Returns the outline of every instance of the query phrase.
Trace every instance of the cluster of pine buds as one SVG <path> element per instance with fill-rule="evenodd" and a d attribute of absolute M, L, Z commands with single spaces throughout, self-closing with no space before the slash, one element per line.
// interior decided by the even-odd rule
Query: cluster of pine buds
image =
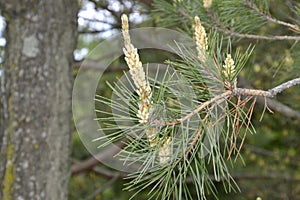
<path fill-rule="evenodd" d="M 210 8 L 212 4 L 212 0 L 203 0 L 203 6 L 205 9 L 209 9 Z"/>
<path fill-rule="evenodd" d="M 198 54 L 198 58 L 201 62 L 205 62 L 205 54 L 208 49 L 208 40 L 205 29 L 202 25 L 199 17 L 195 15 L 194 22 L 195 22 L 194 27 L 194 39 L 195 41 Z M 224 63 L 222 73 L 224 75 L 225 79 L 224 83 L 225 87 L 229 88 L 236 87 L 237 82 L 236 78 L 232 80 L 236 71 L 235 70 L 235 66 L 234 61 L 231 56 L 231 54 L 228 54 Z M 208 9 L 211 5 L 212 1 L 204 1 L 204 7 Z"/>
<path fill-rule="evenodd" d="M 205 51 L 207 51 L 208 47 L 208 39 L 204 28 L 201 23 L 200 18 L 197 16 L 195 16 L 194 21 L 195 21 L 194 28 L 194 38 L 196 45 L 196 46 L 198 53 L 198 57 L 200 61 L 205 62 Z"/>
<path fill-rule="evenodd" d="M 126 15 L 122 15 L 122 31 L 124 39 L 124 46 L 123 51 L 125 55 L 125 60 L 129 68 L 129 71 L 137 89 L 136 91 L 139 97 L 139 107 L 138 111 L 137 116 L 140 120 L 138 121 L 143 124 L 147 124 L 148 122 L 150 110 L 151 98 L 152 95 L 150 86 L 145 76 L 145 73 L 142 66 L 142 62 L 140 60 L 139 55 L 136 48 L 132 44 L 130 39 L 128 22 L 128 18 Z M 159 148 L 158 152 L 159 160 L 161 164 L 166 164 L 170 157 L 170 151 L 171 153 L 170 144 L 170 138 L 166 138 L 166 139 L 163 143 Z M 155 147 L 157 145 L 158 141 L 156 130 L 155 128 L 149 128 L 146 132 L 149 143 L 151 147 Z"/>
<path fill-rule="evenodd" d="M 145 73 L 142 66 L 142 62 L 140 60 L 137 50 L 131 43 L 129 32 L 128 19 L 126 15 L 122 15 L 122 31 L 124 39 L 124 43 L 125 47 L 124 46 L 123 51 L 125 55 L 125 59 L 128 66 L 130 70 L 129 71 L 136 87 L 137 89 L 136 91 L 139 96 L 139 109 L 137 115 L 137 116 L 140 120 L 138 121 L 141 123 L 146 123 L 148 122 L 149 114 L 149 109 L 151 101 L 151 95 L 152 95 L 150 86 L 145 76 Z"/>
<path fill-rule="evenodd" d="M 234 60 L 232 59 L 231 54 L 228 54 L 225 60 L 225 62 L 223 66 L 223 74 L 226 80 L 225 81 L 225 86 L 230 88 L 234 87 L 235 89 L 237 82 L 236 78 L 233 79 L 235 80 L 232 80 L 234 76 L 235 72 L 236 73 Z M 233 85 L 230 83 L 233 82 Z"/>
<path fill-rule="evenodd" d="M 122 15 L 122 31 L 124 39 L 124 46 L 123 51 L 125 55 L 125 60 L 129 68 L 130 73 L 134 83 L 137 89 L 136 91 L 139 97 L 139 107 L 137 115 L 141 124 L 147 124 L 149 120 L 150 107 L 152 94 L 150 86 L 148 82 L 139 57 L 137 50 L 131 42 L 129 32 L 128 18 L 126 15 Z M 204 28 L 201 23 L 200 19 L 197 15 L 194 19 L 195 22 L 194 27 L 194 38 L 196 45 L 198 53 L 198 57 L 201 62 L 205 62 L 205 54 L 208 49 L 208 39 Z M 170 160 L 171 154 L 171 139 L 168 135 L 164 140 L 158 151 L 159 160 L 161 164 L 166 164 Z M 222 72 L 225 78 L 225 86 L 227 85 L 231 86 L 230 82 L 235 72 L 235 65 L 233 60 L 230 54 L 228 54 L 224 64 Z M 147 132 L 146 130 L 147 137 L 151 147 L 155 147 L 158 143 L 157 133 L 155 128 L 151 129 L 151 127 Z M 211 4 L 211 1 L 204 1 L 204 8 L 210 8 Z M 236 88 L 236 80 L 234 80 L 234 85 Z"/>

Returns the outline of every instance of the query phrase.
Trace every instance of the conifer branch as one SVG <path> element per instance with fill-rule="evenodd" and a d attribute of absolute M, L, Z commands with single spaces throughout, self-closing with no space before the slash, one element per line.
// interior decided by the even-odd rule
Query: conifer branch
<path fill-rule="evenodd" d="M 283 91 L 295 85 L 296 85 L 300 84 L 300 78 L 296 78 L 279 85 L 278 86 L 268 90 L 268 91 L 252 89 L 238 88 L 233 89 L 233 94 L 236 95 L 242 95 L 257 96 L 268 97 L 272 98 Z"/>
<path fill-rule="evenodd" d="M 209 10 L 207 10 L 208 15 L 217 25 L 217 29 L 222 32 L 229 35 L 230 36 L 242 38 L 252 39 L 263 40 L 289 40 L 300 41 L 300 36 L 295 36 L 285 35 L 281 36 L 279 35 L 267 36 L 251 34 L 246 34 L 234 32 L 233 30 L 230 30 L 224 26 L 217 16 L 216 16 Z M 278 24 L 288 26 L 288 27 L 293 29 L 294 30 L 299 30 L 299 27 L 295 25 L 284 22 L 281 21 L 276 19 L 270 18 L 271 21 Z M 184 18 L 190 19 L 191 17 L 186 11 L 181 8 L 179 8 L 178 11 Z"/>
<path fill-rule="evenodd" d="M 242 38 L 252 39 L 261 40 L 291 40 L 300 41 L 300 36 L 293 36 L 287 35 L 281 36 L 277 35 L 269 36 L 260 35 L 250 34 L 246 34 L 234 32 L 233 30 L 229 30 L 219 19 L 217 16 L 212 13 L 213 12 L 208 11 L 208 14 L 211 18 L 217 25 L 217 29 L 222 32 L 229 35 L 230 36 Z"/>
<path fill-rule="evenodd" d="M 231 183 L 232 178 L 223 161 L 225 154 L 238 156 L 247 133 L 255 129 L 251 124 L 251 120 L 257 97 L 272 98 L 283 91 L 295 85 L 300 85 L 300 77 L 286 82 L 268 90 L 241 88 L 237 88 L 237 75 L 243 67 L 250 53 L 246 51 L 245 56 L 240 58 L 238 53 L 232 58 L 229 49 L 224 65 L 220 65 L 222 59 L 218 62 L 218 58 L 223 58 L 220 52 L 214 62 L 203 55 L 215 56 L 209 54 L 206 34 L 199 18 L 195 17 L 195 30 L 194 37 L 198 53 L 196 61 L 203 63 L 200 68 L 208 71 L 217 64 L 217 76 L 208 76 L 200 72 L 201 78 L 193 76 L 191 82 L 199 91 L 197 99 L 210 99 L 199 104 L 196 108 L 189 105 L 185 106 L 188 110 L 182 111 L 172 103 L 161 109 L 155 110 L 154 103 L 159 102 L 166 103 L 165 99 L 170 93 L 163 89 L 159 90 L 161 96 L 156 96 L 156 86 L 152 89 L 143 69 L 137 49 L 130 40 L 128 20 L 127 15 L 122 15 L 122 30 L 124 41 L 124 48 L 125 60 L 129 68 L 132 80 L 132 85 L 136 90 L 138 107 L 134 114 L 140 125 L 138 131 L 134 132 L 136 127 L 125 126 L 124 131 L 120 132 L 121 136 L 112 137 L 113 140 L 124 137 L 130 140 L 124 150 L 125 161 L 133 163 L 143 161 L 143 166 L 128 178 L 134 178 L 127 189 L 137 189 L 141 191 L 147 186 L 153 186 L 152 191 L 163 199 L 169 198 L 172 192 L 177 190 L 177 183 L 183 188 L 187 176 L 191 175 L 191 181 L 195 183 L 200 196 L 206 196 L 202 185 L 206 184 L 209 189 L 213 179 L 220 181 L 222 179 L 228 182 L 230 187 L 234 187 Z M 263 36 L 237 33 L 225 26 L 221 20 L 210 11 L 211 1 L 207 1 L 206 8 L 211 17 L 217 21 L 217 27 L 227 34 L 254 39 L 263 39 L 272 40 L 291 39 L 300 40 L 300 36 Z M 221 130 L 214 127 L 214 123 L 219 122 L 225 118 L 228 120 L 227 131 L 222 128 L 221 132 L 226 134 L 224 153 L 220 149 L 219 142 L 213 138 L 211 132 Z M 212 160 L 214 175 L 210 176 L 205 160 L 199 148 L 207 148 L 201 139 L 208 139 L 212 155 L 207 159 Z M 193 60 L 186 58 L 187 62 L 182 68 L 187 71 L 198 69 Z M 202 85 L 203 77 L 212 78 L 211 85 L 217 85 L 215 81 L 223 83 L 223 87 L 216 87 L 210 88 L 208 83 Z M 225 114 L 217 116 L 212 113 L 213 109 L 222 107 L 229 105 L 224 108 Z M 192 116 L 200 114 L 201 126 L 193 124 Z M 218 95 L 209 97 L 207 91 L 220 91 L 219 88 L 225 88 Z M 156 116 L 155 111 L 162 111 L 171 111 Z M 182 7 L 181 15 L 189 16 Z M 165 80 L 157 83 L 167 87 Z M 114 125 L 105 130 L 114 130 L 116 126 Z M 117 103 L 117 108 L 123 109 L 122 105 Z M 276 24 L 289 26 L 280 21 Z M 142 136 L 146 136 L 148 141 L 144 142 Z M 159 167 L 152 165 L 157 162 L 158 157 Z M 238 144 L 238 138 L 242 138 L 242 143 Z M 177 117 L 180 113 L 185 113 L 182 117 Z M 176 134 L 180 131 L 187 134 Z M 252 103 L 248 109 L 248 102 Z M 268 108 L 266 102 L 264 108 Z M 244 9 L 246 5 L 241 5 Z M 134 136 L 130 136 L 133 131 Z M 159 181 L 160 185 L 155 183 Z"/>
<path fill-rule="evenodd" d="M 260 15 L 266 20 L 271 22 L 274 23 L 285 26 L 293 30 L 300 31 L 299 26 L 292 24 L 279 20 L 267 15 L 259 9 L 256 5 L 252 3 L 248 0 L 244 0 L 245 4 L 250 8 Z"/>
<path fill-rule="evenodd" d="M 182 122 L 190 118 L 194 115 L 200 112 L 200 111 L 214 103 L 218 102 L 219 103 L 223 102 L 227 98 L 231 96 L 239 96 L 243 95 L 250 96 L 257 96 L 273 98 L 274 97 L 278 94 L 287 89 L 291 87 L 296 85 L 300 85 L 300 77 L 299 77 L 286 82 L 266 91 L 264 90 L 255 89 L 237 88 L 233 88 L 232 90 L 228 90 L 223 93 L 218 95 L 207 101 L 201 104 L 194 110 L 188 114 L 181 118 L 176 119 L 170 122 L 166 122 L 165 125 L 169 125 L 168 126 L 177 124 Z"/>
<path fill-rule="evenodd" d="M 230 36 L 242 38 L 260 40 L 268 40 L 272 41 L 277 40 L 289 40 L 300 41 L 300 36 L 296 36 L 284 35 L 280 36 L 280 35 L 267 36 L 251 34 L 246 34 L 234 32 L 233 30 L 230 30 L 224 26 L 217 16 L 216 16 L 209 10 L 207 10 L 208 16 L 214 21 L 217 26 L 216 28 L 220 31 Z M 191 16 L 181 8 L 179 8 L 178 11 L 184 18 L 190 19 L 192 16 Z"/>
<path fill-rule="evenodd" d="M 209 106 L 213 103 L 217 102 L 220 103 L 220 102 L 225 100 L 225 99 L 233 94 L 232 91 L 228 90 L 227 91 L 219 95 L 218 95 L 211 99 L 201 104 L 194 110 L 188 114 L 183 117 L 170 122 L 166 122 L 165 125 L 169 125 L 167 126 L 173 125 L 184 122 L 186 120 L 190 118 L 194 115 L 196 114 L 205 108 Z"/>
<path fill-rule="evenodd" d="M 258 97 L 257 99 L 257 103 L 264 105 L 266 104 L 266 100 L 267 100 L 267 104 L 269 108 L 276 112 L 277 112 L 286 117 L 291 118 L 299 119 L 300 121 L 300 111 L 297 111 L 290 107 L 277 101 L 277 100 L 269 98 L 267 99 L 263 97 Z M 244 78 L 240 77 L 239 78 L 239 85 L 245 88 L 253 89 L 253 88 Z"/>
<path fill-rule="evenodd" d="M 171 122 L 167 122 L 166 125 L 172 125 L 180 123 L 190 118 L 195 114 L 207 107 L 216 102 L 219 103 L 223 102 L 227 98 L 231 96 L 237 96 L 246 95 L 252 97 L 260 96 L 272 98 L 283 91 L 291 87 L 296 85 L 300 85 L 300 78 L 296 78 L 291 80 L 277 86 L 267 91 L 255 89 L 235 88 L 231 90 L 227 90 L 227 91 L 201 104 L 194 110 L 188 114 L 181 118 L 175 120 Z M 246 126 L 246 130 L 242 140 L 241 146 L 240 144 L 237 155 L 235 159 L 236 160 L 241 149 L 243 145 L 246 135 L 246 133 L 250 125 L 250 121 L 256 101 L 256 97 L 250 107 L 246 115 L 249 117 L 244 118 L 241 125 L 245 125 Z M 186 150 L 186 155 L 188 155 L 193 149 L 200 137 L 203 131 L 203 127 L 200 127 L 193 139 L 187 151 Z M 232 145 L 231 146 L 230 151 L 228 157 L 229 158 L 233 151 L 236 145 L 234 144 Z M 238 132 L 240 131 L 241 127 L 239 127 Z M 237 106 L 242 106 L 238 104 Z"/>
<path fill-rule="evenodd" d="M 231 31 L 227 29 L 221 29 L 221 31 L 231 36 L 242 38 L 252 39 L 263 40 L 289 40 L 300 41 L 300 36 L 287 36 L 289 35 L 280 36 L 276 35 L 272 36 L 267 36 L 251 34 L 246 34 L 238 33 Z"/>

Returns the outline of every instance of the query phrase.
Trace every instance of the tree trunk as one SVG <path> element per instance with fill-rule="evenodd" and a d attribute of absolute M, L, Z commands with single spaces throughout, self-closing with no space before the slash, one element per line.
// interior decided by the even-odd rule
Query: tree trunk
<path fill-rule="evenodd" d="M 71 0 L 0 0 L 0 9 L 7 22 L 6 33 L 6 44 L 3 74 L 1 78 L 0 145 L 0 200 L 33 200 L 37 199 L 58 200 L 67 199 L 67 193 L 69 175 L 72 125 L 71 120 L 72 64 L 73 58 L 73 52 L 76 42 L 77 1 Z"/>

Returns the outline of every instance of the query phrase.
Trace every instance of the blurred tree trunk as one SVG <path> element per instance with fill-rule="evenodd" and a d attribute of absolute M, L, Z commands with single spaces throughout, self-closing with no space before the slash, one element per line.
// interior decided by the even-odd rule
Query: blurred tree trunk
<path fill-rule="evenodd" d="M 5 53 L 4 70 L 1 87 L 0 146 L 0 200 L 33 200 L 37 199 L 58 200 L 67 199 L 67 193 L 69 175 L 72 125 L 71 120 L 72 65 L 73 57 L 73 52 L 76 42 L 77 1 L 71 0 L 0 0 L 0 7 L 2 15 L 6 18 L 7 25 L 6 30 L 6 38 L 7 42 Z"/>

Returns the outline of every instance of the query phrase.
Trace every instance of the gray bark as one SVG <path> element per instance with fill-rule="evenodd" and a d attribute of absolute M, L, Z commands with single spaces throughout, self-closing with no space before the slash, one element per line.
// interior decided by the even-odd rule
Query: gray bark
<path fill-rule="evenodd" d="M 72 60 L 76 41 L 77 1 L 71 0 L 0 0 L 0 9 L 7 22 L 6 33 L 7 44 L 5 51 L 4 72 L 1 78 L 0 147 L 0 200 L 33 200 L 37 199 L 58 200 L 67 199 L 68 182 L 70 171 L 70 158 L 72 125 L 71 124 Z"/>

